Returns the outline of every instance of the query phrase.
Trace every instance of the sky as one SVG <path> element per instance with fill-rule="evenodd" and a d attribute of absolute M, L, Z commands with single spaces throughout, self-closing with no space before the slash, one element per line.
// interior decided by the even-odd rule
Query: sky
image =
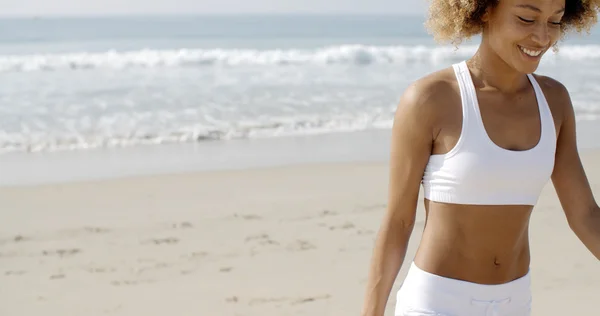
<path fill-rule="evenodd" d="M 383 13 L 394 14 L 423 14 L 427 0 L 0 0 L 0 16 L 51 16 L 135 14 L 177 14 L 181 13 L 194 14 L 229 14 L 252 13 L 356 13 L 375 14 Z"/>

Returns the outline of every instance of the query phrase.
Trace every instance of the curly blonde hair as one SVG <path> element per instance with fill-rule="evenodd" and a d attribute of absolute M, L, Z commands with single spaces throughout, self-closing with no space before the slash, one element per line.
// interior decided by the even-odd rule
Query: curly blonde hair
<path fill-rule="evenodd" d="M 500 0 L 430 0 L 429 14 L 425 25 L 436 41 L 442 43 L 450 43 L 457 45 L 463 41 L 481 33 L 483 29 L 484 24 L 481 19 L 487 8 L 496 6 Z M 591 28 L 598 20 L 598 13 L 600 10 L 600 0 L 566 0 L 565 12 L 562 19 L 561 28 L 563 36 L 570 31 L 575 30 L 580 33 L 585 31 L 589 32 Z"/>

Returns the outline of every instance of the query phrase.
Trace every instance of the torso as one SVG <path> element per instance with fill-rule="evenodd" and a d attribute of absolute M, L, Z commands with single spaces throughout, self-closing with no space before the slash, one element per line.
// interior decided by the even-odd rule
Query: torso
<path fill-rule="evenodd" d="M 528 205 L 492 205 L 488 206 L 441 203 L 425 199 L 426 223 L 421 242 L 414 261 L 423 270 L 446 277 L 483 284 L 501 284 L 517 279 L 528 272 L 530 263 L 528 229 L 530 217 L 533 207 Z M 534 91 L 531 86 L 511 96 L 507 96 L 495 91 L 483 88 L 475 82 L 482 120 L 490 140 L 499 147 L 509 150 L 520 151 L 535 147 L 540 139 L 540 116 Z M 433 74 L 423 79 L 444 83 L 442 87 L 443 93 L 436 93 L 432 98 L 439 99 L 433 135 L 432 154 L 444 154 L 454 148 L 460 136 L 462 124 L 461 99 L 458 85 L 453 69 L 449 68 Z M 553 116 L 557 134 L 563 120 L 560 105 L 552 102 L 553 98 L 552 79 L 535 76 L 544 93 Z"/>

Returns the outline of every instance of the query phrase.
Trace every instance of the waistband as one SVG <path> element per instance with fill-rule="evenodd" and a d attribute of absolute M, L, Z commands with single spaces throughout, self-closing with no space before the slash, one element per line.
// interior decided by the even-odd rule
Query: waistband
<path fill-rule="evenodd" d="M 529 270 L 526 275 L 515 280 L 506 283 L 489 285 L 487 284 L 481 284 L 445 277 L 430 273 L 421 269 L 413 262 L 403 283 L 412 287 L 420 288 L 420 290 L 440 293 L 443 292 L 457 297 L 464 296 L 465 299 L 474 300 L 482 300 L 486 301 L 493 300 L 498 300 L 500 301 L 513 298 L 526 300 L 530 299 L 531 276 Z"/>

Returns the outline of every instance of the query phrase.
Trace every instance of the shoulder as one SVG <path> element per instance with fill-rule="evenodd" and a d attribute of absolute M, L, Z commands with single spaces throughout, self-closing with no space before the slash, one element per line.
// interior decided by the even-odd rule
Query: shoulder
<path fill-rule="evenodd" d="M 570 99 L 569 93 L 567 88 L 562 83 L 555 79 L 548 76 L 540 75 L 535 74 L 534 76 L 536 80 L 542 89 L 545 94 L 552 98 L 552 100 L 556 99 L 563 101 Z"/>
<path fill-rule="evenodd" d="M 454 71 L 450 67 L 450 75 L 448 69 L 443 69 L 419 78 L 408 85 L 401 97 L 394 116 L 394 122 L 392 128 L 392 145 L 391 150 L 396 162 L 401 161 L 403 165 L 408 166 L 418 161 L 418 168 L 412 168 L 419 171 L 425 165 L 432 151 L 432 147 L 440 130 L 444 123 L 445 114 L 449 112 L 446 108 L 454 108 L 451 104 L 457 93 L 456 82 L 452 75 Z"/>
<path fill-rule="evenodd" d="M 566 86 L 557 80 L 548 76 L 539 75 L 535 74 L 534 76 L 545 96 L 551 111 L 556 120 L 562 122 L 570 116 L 573 112 L 573 106 L 569 92 Z"/>
<path fill-rule="evenodd" d="M 429 74 L 414 81 L 407 87 L 401 97 L 397 113 L 403 114 L 409 114 L 423 123 L 428 122 L 433 124 L 454 108 L 451 104 L 456 104 L 460 105 L 460 94 L 456 78 L 453 69 L 450 67 Z"/>

